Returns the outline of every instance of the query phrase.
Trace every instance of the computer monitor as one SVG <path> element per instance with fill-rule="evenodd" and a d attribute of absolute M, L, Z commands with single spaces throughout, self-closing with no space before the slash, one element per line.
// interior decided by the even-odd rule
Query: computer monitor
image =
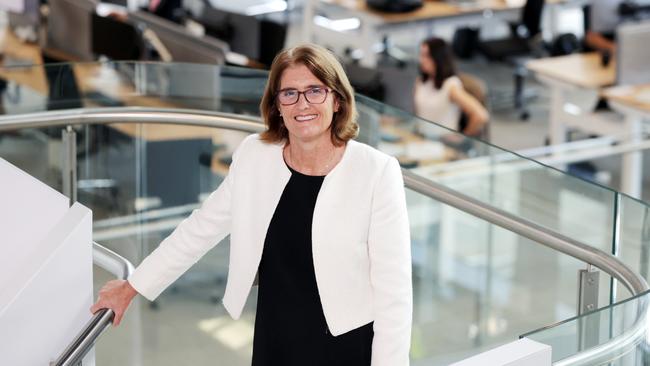
<path fill-rule="evenodd" d="M 228 43 L 232 52 L 242 54 L 254 60 L 259 60 L 260 56 L 260 36 L 261 32 L 259 20 L 252 16 L 248 16 L 219 9 L 209 6 L 205 6 L 201 13 L 195 19 L 206 28 L 206 33 Z"/>
<path fill-rule="evenodd" d="M 149 29 L 153 31 L 160 40 L 171 55 L 173 61 L 178 62 L 207 63 L 205 64 L 224 64 L 226 55 L 229 51 L 229 47 L 226 43 L 214 38 L 206 36 L 198 37 L 192 34 L 183 27 L 170 21 L 143 11 L 137 11 L 129 14 L 129 21 L 134 25 L 143 29 Z"/>
<path fill-rule="evenodd" d="M 131 24 L 109 17 L 101 16 L 97 14 L 92 14 L 92 52 L 97 55 L 103 55 L 113 60 L 139 60 L 142 55 L 144 47 L 142 37 L 136 28 Z"/>
<path fill-rule="evenodd" d="M 232 51 L 244 55 L 265 65 L 270 66 L 277 53 L 284 48 L 287 31 L 287 24 L 273 19 L 269 16 L 253 15 L 247 15 L 213 7 L 208 4 L 198 11 L 190 9 L 187 10 L 193 14 L 193 18 L 204 26 L 207 34 L 224 41 L 228 43 Z"/>
<path fill-rule="evenodd" d="M 617 54 L 617 85 L 632 85 L 650 83 L 650 74 L 648 67 L 650 60 L 650 29 L 650 20 L 645 22 L 624 24 L 617 28 L 617 46 L 616 50 Z"/>
<path fill-rule="evenodd" d="M 62 51 L 76 58 L 76 61 L 90 61 L 95 59 L 91 49 L 91 17 L 94 12 L 96 7 L 99 2 L 96 0 L 48 0 L 50 11 L 48 18 L 46 47 Z"/>

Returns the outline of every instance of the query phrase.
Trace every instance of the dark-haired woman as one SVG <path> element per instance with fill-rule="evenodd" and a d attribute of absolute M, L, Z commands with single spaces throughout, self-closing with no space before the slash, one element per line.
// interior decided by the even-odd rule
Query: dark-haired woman
<path fill-rule="evenodd" d="M 478 136 L 489 119 L 488 112 L 479 101 L 466 91 L 460 79 L 457 75 L 451 49 L 444 40 L 437 38 L 431 38 L 426 40 L 421 44 L 419 57 L 420 67 L 420 76 L 416 81 L 414 89 L 414 97 L 415 115 L 454 130 L 459 130 L 459 123 L 462 112 L 467 116 L 467 124 L 462 133 L 471 136 Z M 422 121 L 418 126 L 418 132 L 426 136 L 435 137 L 440 135 L 439 127 Z"/>

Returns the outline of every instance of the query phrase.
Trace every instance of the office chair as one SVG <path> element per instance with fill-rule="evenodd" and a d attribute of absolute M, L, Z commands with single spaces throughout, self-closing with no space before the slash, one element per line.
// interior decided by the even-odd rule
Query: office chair
<path fill-rule="evenodd" d="M 487 109 L 489 110 L 488 95 L 488 89 L 486 83 L 479 78 L 473 75 L 465 73 L 459 73 L 458 78 L 460 79 L 464 89 Z M 463 132 L 467 126 L 468 122 L 468 117 L 465 113 L 461 113 L 461 115 L 458 126 L 459 131 Z M 489 124 L 486 124 L 481 132 L 477 137 L 482 140 L 489 141 Z"/>
<path fill-rule="evenodd" d="M 481 79 L 473 75 L 465 73 L 459 73 L 458 76 L 465 90 L 482 104 L 485 108 L 489 110 L 489 106 L 488 89 L 486 83 Z M 454 147 L 457 149 L 468 155 L 474 155 L 479 151 L 476 151 L 476 145 L 474 139 L 464 139 L 459 145 Z M 477 138 L 483 141 L 489 141 L 490 138 L 489 133 L 489 121 L 477 136 L 472 136 L 473 138 Z M 468 123 L 468 117 L 463 111 L 461 114 L 458 126 L 458 130 L 463 133 Z"/>
<path fill-rule="evenodd" d="M 524 120 L 528 119 L 529 114 L 524 105 L 524 80 L 527 74 L 527 70 L 525 64 L 526 59 L 533 57 L 537 57 L 542 54 L 543 46 L 541 31 L 541 20 L 544 4 L 544 0 L 527 0 L 525 5 L 522 10 L 521 21 L 518 23 L 510 25 L 511 34 L 507 38 L 494 40 L 482 41 L 478 43 L 478 51 L 491 61 L 504 62 L 514 67 L 514 80 L 515 84 L 514 101 L 515 108 L 520 112 L 520 118 Z"/>

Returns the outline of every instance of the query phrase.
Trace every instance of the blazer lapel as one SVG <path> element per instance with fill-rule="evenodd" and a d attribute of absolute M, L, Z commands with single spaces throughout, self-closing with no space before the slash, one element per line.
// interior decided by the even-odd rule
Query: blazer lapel
<path fill-rule="evenodd" d="M 257 197 L 251 202 L 255 206 L 251 212 L 257 212 L 256 218 L 251 220 L 251 223 L 259 223 L 254 234 L 253 242 L 256 246 L 256 268 L 259 264 L 263 251 L 264 243 L 269 226 L 283 192 L 291 176 L 291 173 L 284 162 L 281 145 L 270 145 L 268 148 L 268 160 L 262 169 L 260 169 L 261 174 L 257 183 L 259 186 Z"/>

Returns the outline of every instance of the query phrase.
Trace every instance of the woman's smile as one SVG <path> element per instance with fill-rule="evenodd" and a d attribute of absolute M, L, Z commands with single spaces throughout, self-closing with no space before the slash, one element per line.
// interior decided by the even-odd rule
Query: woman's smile
<path fill-rule="evenodd" d="M 318 117 L 318 115 L 316 114 L 301 114 L 303 115 L 298 115 L 294 117 L 295 120 L 299 122 L 305 122 L 310 121 Z"/>

